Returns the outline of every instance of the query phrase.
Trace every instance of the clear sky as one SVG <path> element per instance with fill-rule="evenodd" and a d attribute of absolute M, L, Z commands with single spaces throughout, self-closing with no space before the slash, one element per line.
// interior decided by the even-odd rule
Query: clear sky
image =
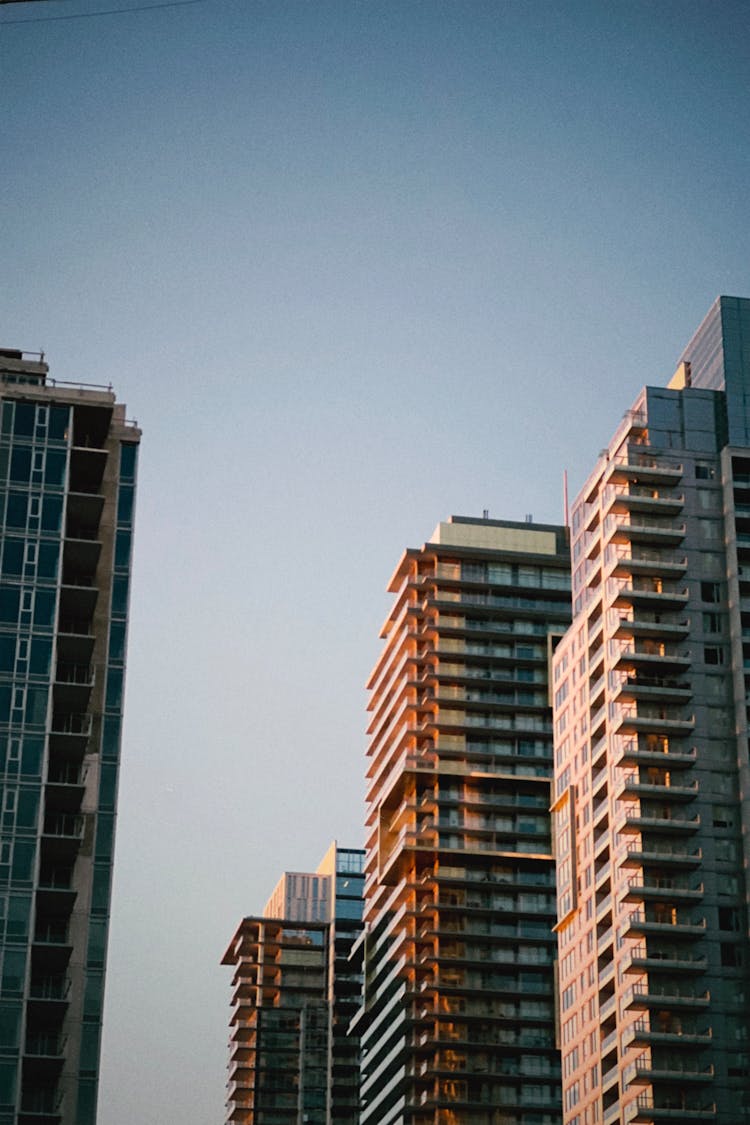
<path fill-rule="evenodd" d="M 750 24 L 746 0 L 524 0 L 220 0 L 77 20 L 48 18 L 136 5 L 137 0 L 54 0 L 0 6 L 2 345 L 46 350 L 53 377 L 111 383 L 143 427 L 125 731 L 99 1117 L 100 1125 L 221 1125 L 230 975 L 218 962 L 241 915 L 260 911 L 281 870 L 316 865 L 331 838 L 356 846 L 362 841 L 365 683 L 388 602 L 383 588 L 405 545 L 419 546 L 449 513 L 560 521 L 564 467 L 574 493 L 642 384 L 667 382 L 682 348 L 718 293 L 750 295 L 748 95 Z"/>

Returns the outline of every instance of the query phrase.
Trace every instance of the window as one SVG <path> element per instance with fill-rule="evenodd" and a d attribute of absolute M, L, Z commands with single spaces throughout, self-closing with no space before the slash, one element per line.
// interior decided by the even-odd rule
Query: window
<path fill-rule="evenodd" d="M 720 602 L 720 584 L 716 582 L 703 581 L 700 583 L 701 599 L 705 602 L 714 604 Z"/>
<path fill-rule="evenodd" d="M 722 967 L 733 968 L 742 966 L 742 950 L 739 944 L 735 944 L 722 942 L 720 946 L 721 963 Z"/>
<path fill-rule="evenodd" d="M 713 827 L 717 828 L 730 829 L 734 827 L 734 813 L 731 806 L 713 805 Z"/>
<path fill-rule="evenodd" d="M 718 542 L 720 538 L 720 527 L 718 522 L 710 519 L 699 519 L 698 522 L 699 535 L 701 540 L 706 543 L 713 542 Z"/>
<path fill-rule="evenodd" d="M 716 646 L 704 646 L 704 660 L 707 665 L 724 665 L 724 652 L 723 648 Z"/>
<path fill-rule="evenodd" d="M 726 931 L 734 931 L 739 932 L 741 927 L 740 914 L 736 908 L 732 907 L 720 907 L 718 911 L 719 925 L 720 929 Z"/>
<path fill-rule="evenodd" d="M 698 505 L 701 510 L 708 511 L 716 511 L 719 506 L 719 500 L 720 494 L 717 490 L 698 489 L 697 492 Z"/>

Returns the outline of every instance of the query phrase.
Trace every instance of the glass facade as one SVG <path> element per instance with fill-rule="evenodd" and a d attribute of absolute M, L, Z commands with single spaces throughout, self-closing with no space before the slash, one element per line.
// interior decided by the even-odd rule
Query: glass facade
<path fill-rule="evenodd" d="M 721 443 L 747 447 L 750 443 L 750 298 L 720 296 L 716 301 L 682 355 L 681 360 L 690 364 L 690 386 L 723 391 L 725 395 L 721 402 L 721 408 L 726 421 L 726 437 Z"/>
<path fill-rule="evenodd" d="M 47 386 L 45 365 L 14 352 L 0 352 L 0 783 L 0 1125 L 94 1125 L 123 685 L 132 508 L 138 436 L 109 392 Z M 131 503 L 118 517 L 119 498 L 129 490 Z M 114 525 L 123 537 L 116 559 Z"/>

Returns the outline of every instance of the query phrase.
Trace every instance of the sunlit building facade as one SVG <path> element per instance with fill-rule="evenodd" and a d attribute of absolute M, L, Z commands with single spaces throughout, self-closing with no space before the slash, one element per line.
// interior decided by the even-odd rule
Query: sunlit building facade
<path fill-rule="evenodd" d="M 565 1125 L 710 1121 L 731 1125 L 750 1121 L 750 1008 L 747 871 L 750 860 L 750 773 L 748 747 L 750 672 L 750 301 L 720 297 L 687 349 L 668 388 L 646 387 L 626 415 L 572 507 L 573 625 L 555 652 L 553 677 L 556 753 L 554 807 L 558 892 L 560 1023 Z"/>
<path fill-rule="evenodd" d="M 42 356 L 0 349 L 0 515 L 3 520 L 0 565 L 0 1058 L 0 1125 L 93 1125 L 95 1119 L 123 695 L 134 495 L 139 432 L 108 387 L 51 382 Z"/>
<path fill-rule="evenodd" d="M 365 907 L 366 935 L 357 949 L 364 962 L 364 1001 L 353 1027 L 362 1038 L 361 1125 L 560 1125 L 560 1073 L 554 1018 L 555 895 L 549 812 L 552 765 L 552 731 L 547 659 L 570 620 L 569 553 L 563 527 L 455 517 L 439 526 L 429 543 L 403 553 L 389 584 L 394 603 L 382 629 L 383 649 L 370 680 Z"/>
<path fill-rule="evenodd" d="M 361 977 L 348 957 L 362 927 L 363 850 L 339 847 L 334 841 L 315 872 L 285 872 L 268 901 L 264 915 L 247 917 L 241 922 L 221 962 L 233 968 L 228 1080 L 227 1121 L 241 1125 L 358 1125 L 358 1037 L 346 1035 L 361 994 Z M 281 908 L 289 914 L 274 916 Z"/>

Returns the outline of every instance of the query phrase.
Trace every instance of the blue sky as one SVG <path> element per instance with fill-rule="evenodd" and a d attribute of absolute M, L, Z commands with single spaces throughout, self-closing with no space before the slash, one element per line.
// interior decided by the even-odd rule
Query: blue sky
<path fill-rule="evenodd" d="M 194 5 L 82 20 L 11 22 L 116 7 L 119 0 L 52 0 L 0 7 L 3 286 L 0 301 L 4 346 L 46 350 L 53 377 L 112 383 L 143 428 L 127 702 L 99 1125 L 214 1125 L 223 1119 L 229 980 L 217 963 L 240 916 L 260 910 L 281 869 L 316 865 L 332 836 L 349 845 L 362 841 L 365 679 L 378 651 L 378 630 L 389 604 L 383 588 L 404 546 L 421 544 L 449 513 L 560 520 L 564 467 L 573 494 L 642 384 L 667 382 L 681 350 L 718 293 L 749 295 L 748 7 L 735 2 L 565 2 L 207 0 Z"/>

